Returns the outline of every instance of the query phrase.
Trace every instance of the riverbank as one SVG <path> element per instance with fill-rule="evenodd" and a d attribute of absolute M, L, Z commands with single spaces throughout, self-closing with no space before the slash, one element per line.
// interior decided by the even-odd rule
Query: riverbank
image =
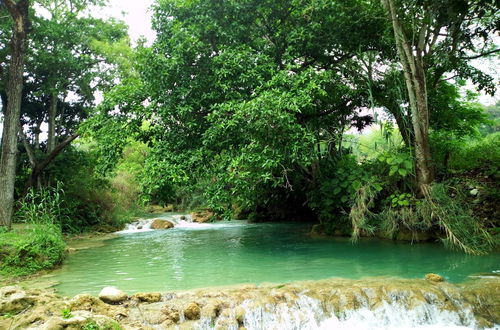
<path fill-rule="evenodd" d="M 283 284 L 244 285 L 219 288 L 209 288 L 176 292 L 137 293 L 125 297 L 120 303 L 108 304 L 93 295 L 81 294 L 68 299 L 46 290 L 16 287 L 5 287 L 0 289 L 0 328 L 11 329 L 165 329 L 173 328 L 184 329 L 328 329 L 332 327 L 366 329 L 415 328 L 429 326 L 458 329 L 475 328 L 491 328 L 500 322 L 500 278 L 484 278 L 456 284 L 426 280 L 412 280 L 396 278 L 367 278 L 360 280 L 332 279 L 317 281 L 306 281 Z"/>

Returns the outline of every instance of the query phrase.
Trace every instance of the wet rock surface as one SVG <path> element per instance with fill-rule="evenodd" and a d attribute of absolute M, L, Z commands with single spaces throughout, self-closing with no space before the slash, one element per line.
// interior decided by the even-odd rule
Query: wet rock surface
<path fill-rule="evenodd" d="M 192 219 L 193 222 L 200 223 L 205 223 L 211 221 L 214 216 L 214 213 L 208 210 L 204 210 L 202 211 L 192 212 L 190 215 Z"/>
<path fill-rule="evenodd" d="M 171 222 L 167 220 L 163 219 L 154 219 L 151 224 L 151 228 L 154 229 L 158 230 L 159 229 L 169 229 L 174 227 L 174 224 Z"/>
<path fill-rule="evenodd" d="M 443 276 L 437 274 L 431 273 L 425 275 L 425 279 L 429 281 L 436 282 L 444 282 L 444 280 Z"/>
<path fill-rule="evenodd" d="M 104 328 L 119 325 L 124 329 L 285 329 L 301 329 L 322 327 L 329 328 L 329 322 L 341 322 L 355 318 L 357 314 L 363 313 L 364 322 L 375 324 L 374 328 L 388 326 L 384 322 L 399 322 L 402 326 L 438 322 L 441 317 L 452 324 L 473 328 L 490 327 L 500 322 L 500 279 L 482 279 L 456 285 L 444 282 L 435 282 L 427 280 L 407 280 L 395 278 L 372 278 L 360 280 L 333 279 L 318 281 L 295 282 L 282 285 L 246 285 L 222 288 L 212 288 L 180 292 L 158 293 L 138 293 L 124 299 L 118 304 L 107 303 L 96 297 L 86 294 L 80 294 L 70 299 L 58 296 L 48 291 L 23 289 L 19 286 L 0 288 L 0 329 L 82 329 L 90 324 Z"/>
<path fill-rule="evenodd" d="M 99 294 L 99 299 L 106 303 L 116 304 L 122 302 L 128 298 L 127 294 L 126 294 L 122 291 L 114 287 L 109 286 L 102 289 Z"/>
<path fill-rule="evenodd" d="M 160 293 L 137 293 L 133 295 L 132 294 L 132 299 L 135 299 L 139 301 L 140 302 L 153 303 L 161 301 L 162 297 Z"/>

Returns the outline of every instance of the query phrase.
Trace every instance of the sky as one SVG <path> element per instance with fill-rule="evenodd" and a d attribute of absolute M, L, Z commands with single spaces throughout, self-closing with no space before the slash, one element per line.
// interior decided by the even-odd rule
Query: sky
<path fill-rule="evenodd" d="M 155 34 L 151 27 L 151 19 L 152 11 L 149 9 L 155 0 L 109 0 L 108 5 L 104 8 L 97 9 L 92 12 L 92 16 L 101 17 L 113 17 L 124 21 L 129 27 L 129 34 L 133 43 L 141 36 L 145 36 L 149 45 L 155 40 Z M 0 135 L 3 128 L 2 117 L 0 114 Z"/>
<path fill-rule="evenodd" d="M 155 39 L 155 34 L 151 28 L 151 17 L 152 11 L 149 9 L 155 0 L 109 0 L 109 5 L 105 8 L 100 10 L 100 14 L 95 16 L 105 16 L 114 17 L 125 21 L 125 22 L 129 27 L 129 35 L 134 42 L 141 36 L 145 36 L 150 43 Z"/>

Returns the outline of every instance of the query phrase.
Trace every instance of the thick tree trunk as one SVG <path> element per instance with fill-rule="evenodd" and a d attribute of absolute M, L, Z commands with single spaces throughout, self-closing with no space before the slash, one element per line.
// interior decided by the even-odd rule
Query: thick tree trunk
<path fill-rule="evenodd" d="M 412 117 L 412 122 L 414 137 L 414 151 L 415 155 L 414 159 L 416 174 L 416 183 L 417 187 L 421 193 L 425 193 L 428 186 L 434 179 L 434 173 L 432 168 L 428 129 L 429 127 L 429 114 L 427 100 L 427 93 L 425 75 L 421 49 L 412 46 L 405 35 L 394 4 L 393 0 L 382 0 L 383 4 L 387 11 L 392 22 L 398 54 L 400 58 L 404 73 L 406 85 L 409 97 L 409 101 Z"/>
<path fill-rule="evenodd" d="M 21 0 L 17 2 L 13 0 L 3 0 L 3 1 L 14 21 L 11 43 L 11 57 L 9 65 L 9 79 L 7 85 L 7 105 L 4 112 L 4 120 L 1 144 L 0 173 L 0 223 L 9 228 L 11 227 L 14 196 L 14 190 L 17 150 L 17 137 L 19 129 L 21 100 L 22 96 L 24 63 L 26 48 L 27 31 L 29 26 L 28 17 L 29 0 Z"/>

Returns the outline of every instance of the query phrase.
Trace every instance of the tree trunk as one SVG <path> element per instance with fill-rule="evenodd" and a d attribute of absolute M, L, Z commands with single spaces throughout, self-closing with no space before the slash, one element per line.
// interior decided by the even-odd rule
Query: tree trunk
<path fill-rule="evenodd" d="M 57 92 L 53 91 L 51 95 L 50 106 L 49 104 L 48 121 L 48 128 L 47 151 L 47 155 L 51 153 L 54 149 L 56 144 L 56 121 L 57 111 L 58 97 Z"/>
<path fill-rule="evenodd" d="M 34 137 L 34 148 L 35 150 L 39 150 L 40 148 L 40 139 L 41 127 L 42 121 L 38 121 L 35 126 L 33 131 Z"/>
<path fill-rule="evenodd" d="M 431 163 L 431 156 L 428 131 L 429 125 L 429 114 L 427 100 L 427 93 L 425 77 L 425 73 L 422 56 L 422 51 L 418 46 L 413 47 L 405 36 L 403 28 L 399 19 L 397 13 L 393 0 L 382 0 L 383 4 L 387 11 L 392 22 L 393 29 L 398 53 L 403 67 L 405 82 L 409 97 L 409 101 L 412 117 L 412 121 L 414 137 L 414 161 L 416 173 L 416 184 L 420 193 L 425 193 L 428 186 L 434 179 L 434 173 Z"/>
<path fill-rule="evenodd" d="M 21 0 L 17 2 L 13 0 L 2 0 L 14 21 L 12 38 L 11 39 L 11 57 L 9 65 L 9 79 L 7 83 L 7 105 L 4 112 L 4 120 L 2 136 L 0 166 L 0 223 L 9 228 L 11 227 L 14 198 L 14 189 L 16 165 L 17 147 L 17 137 L 19 129 L 20 113 L 23 85 L 24 57 L 25 59 L 27 33 L 29 27 L 28 14 L 29 0 Z"/>

